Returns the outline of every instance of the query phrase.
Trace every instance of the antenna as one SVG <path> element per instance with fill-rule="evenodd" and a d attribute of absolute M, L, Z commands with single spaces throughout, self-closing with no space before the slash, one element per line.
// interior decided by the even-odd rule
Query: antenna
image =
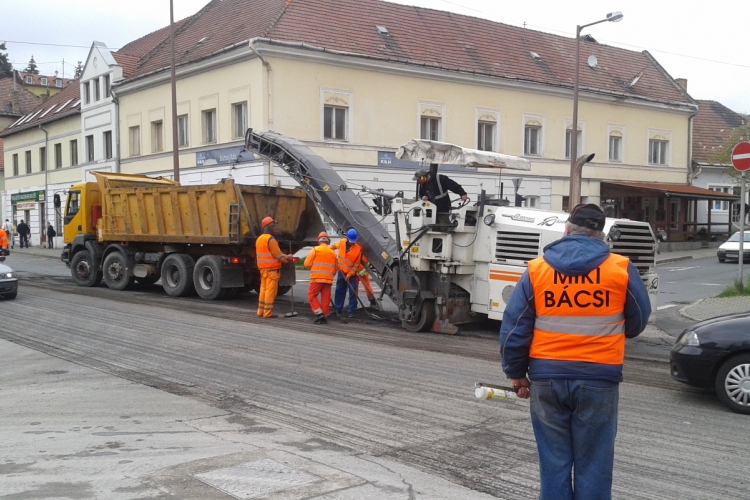
<path fill-rule="evenodd" d="M 592 69 L 596 67 L 598 63 L 596 56 L 592 55 L 590 55 L 588 59 L 588 64 Z"/>

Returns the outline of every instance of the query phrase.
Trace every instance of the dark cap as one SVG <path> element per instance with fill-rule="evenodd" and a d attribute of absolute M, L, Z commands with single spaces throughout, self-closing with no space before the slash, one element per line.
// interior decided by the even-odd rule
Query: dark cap
<path fill-rule="evenodd" d="M 572 209 L 568 221 L 578 226 L 597 231 L 602 231 L 605 225 L 606 216 L 599 206 L 592 204 L 579 204 Z"/>
<path fill-rule="evenodd" d="M 413 180 L 417 180 L 421 177 L 430 175 L 430 171 L 427 169 L 420 169 L 416 171 L 414 175 Z"/>

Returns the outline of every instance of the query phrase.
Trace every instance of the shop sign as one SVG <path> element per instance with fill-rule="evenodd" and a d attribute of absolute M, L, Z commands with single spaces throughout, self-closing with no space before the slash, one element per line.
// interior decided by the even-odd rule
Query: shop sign
<path fill-rule="evenodd" d="M 15 204 L 15 206 L 16 210 L 20 211 L 21 210 L 31 210 L 36 209 L 36 202 L 20 202 Z"/>
<path fill-rule="evenodd" d="M 11 203 L 15 205 L 21 203 L 32 203 L 32 204 L 41 202 L 41 203 L 45 202 L 45 190 L 38 190 L 36 191 L 26 192 L 11 194 Z"/>
<path fill-rule="evenodd" d="M 255 157 L 253 153 L 246 151 L 243 152 L 243 147 L 239 146 L 237 147 L 223 148 L 197 152 L 196 155 L 196 164 L 197 166 L 221 164 L 228 164 L 255 160 Z"/>

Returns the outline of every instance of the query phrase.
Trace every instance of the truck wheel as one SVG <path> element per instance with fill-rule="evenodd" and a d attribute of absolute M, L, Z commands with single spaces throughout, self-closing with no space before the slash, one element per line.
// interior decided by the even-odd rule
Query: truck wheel
<path fill-rule="evenodd" d="M 71 263 L 71 275 L 78 286 L 93 287 L 98 286 L 102 279 L 103 275 L 101 271 L 96 269 L 93 263 L 93 258 L 88 250 L 81 250 L 73 256 Z"/>
<path fill-rule="evenodd" d="M 134 283 L 135 278 L 128 275 L 127 263 L 125 257 L 118 251 L 111 253 L 105 258 L 103 266 L 103 275 L 105 283 L 110 289 L 120 291 L 125 290 Z"/>
<path fill-rule="evenodd" d="M 278 288 L 277 295 L 284 295 L 290 291 L 292 287 L 287 285 L 283 285 L 285 286 L 279 286 Z"/>
<path fill-rule="evenodd" d="M 201 256 L 196 263 L 193 273 L 193 278 L 195 289 L 200 297 L 207 300 L 214 300 L 222 298 L 226 295 L 226 290 L 222 288 L 221 264 L 221 257 L 211 255 Z"/>
<path fill-rule="evenodd" d="M 750 415 L 750 354 L 742 354 L 729 359 L 723 363 L 716 376 L 715 383 L 715 389 L 718 396 L 722 403 L 726 405 L 732 412 L 743 414 Z"/>
<path fill-rule="evenodd" d="M 195 264 L 193 258 L 186 254 L 170 254 L 165 259 L 162 265 L 161 275 L 162 279 L 162 285 L 166 293 L 171 296 L 176 297 L 189 295 L 194 290 L 193 285 L 193 271 Z"/>
<path fill-rule="evenodd" d="M 420 332 L 429 331 L 432 327 L 435 320 L 435 306 L 433 301 L 424 301 L 419 315 L 417 319 L 411 322 L 402 320 L 402 325 L 406 330 L 414 332 Z"/>

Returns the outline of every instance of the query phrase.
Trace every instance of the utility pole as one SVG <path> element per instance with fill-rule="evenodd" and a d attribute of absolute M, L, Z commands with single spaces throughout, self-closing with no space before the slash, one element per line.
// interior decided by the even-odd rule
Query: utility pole
<path fill-rule="evenodd" d="M 177 110 L 176 89 L 175 56 L 175 41 L 173 7 L 173 0 L 170 0 L 170 33 L 171 55 L 171 93 L 172 115 L 172 140 L 173 158 L 174 180 L 179 182 L 179 161 L 178 138 Z"/>

